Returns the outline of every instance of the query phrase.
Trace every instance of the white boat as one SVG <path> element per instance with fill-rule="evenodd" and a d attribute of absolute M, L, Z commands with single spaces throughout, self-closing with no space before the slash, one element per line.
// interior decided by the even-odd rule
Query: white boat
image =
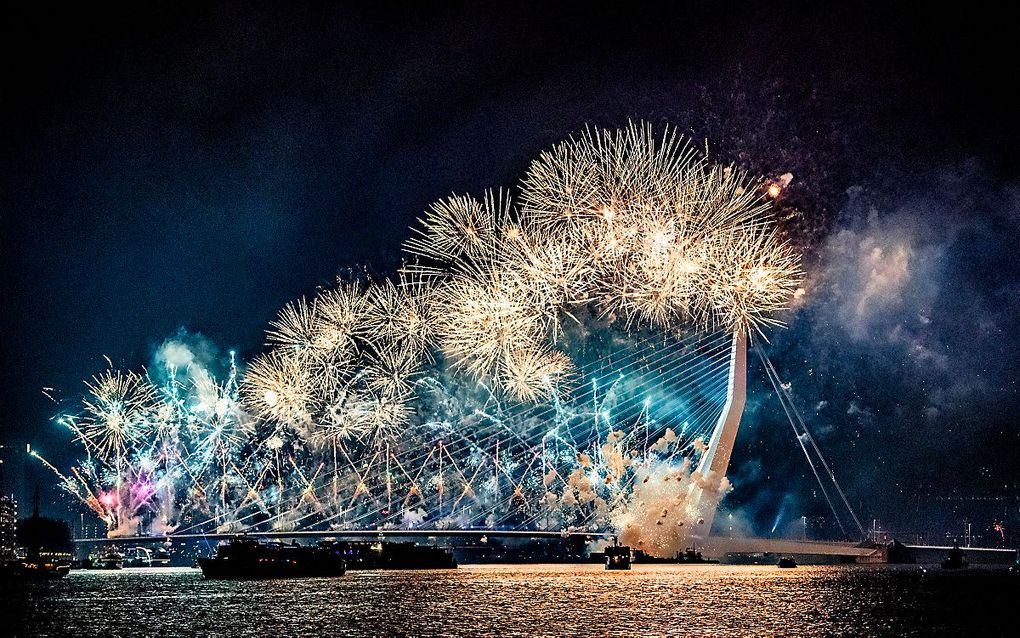
<path fill-rule="evenodd" d="M 142 547 L 136 547 L 129 550 L 128 554 L 124 561 L 124 567 L 150 567 L 152 564 L 152 555 L 149 549 Z"/>

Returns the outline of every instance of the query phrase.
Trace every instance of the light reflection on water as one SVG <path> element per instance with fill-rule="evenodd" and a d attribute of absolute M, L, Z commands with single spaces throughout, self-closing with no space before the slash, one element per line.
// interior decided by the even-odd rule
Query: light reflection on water
<path fill-rule="evenodd" d="M 606 572 L 596 565 L 465 566 L 453 571 L 403 572 L 351 572 L 343 578 L 258 581 L 205 581 L 198 570 L 180 569 L 74 572 L 63 581 L 0 586 L 5 614 L 18 636 L 255 636 L 460 635 L 468 636 L 625 635 L 769 636 L 774 635 L 966 635 L 983 625 L 983 635 L 1003 635 L 1010 621 L 1019 581 L 1003 572 L 971 569 L 957 574 L 915 567 L 862 566 L 805 566 L 792 570 L 761 566 L 637 566 L 630 572 Z"/>

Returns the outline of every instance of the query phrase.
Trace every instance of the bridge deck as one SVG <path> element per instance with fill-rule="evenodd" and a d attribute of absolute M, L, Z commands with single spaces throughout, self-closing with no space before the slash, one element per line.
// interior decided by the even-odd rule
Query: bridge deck
<path fill-rule="evenodd" d="M 728 553 L 759 553 L 808 555 L 821 556 L 843 556 L 859 558 L 874 558 L 881 555 L 881 548 L 861 547 L 854 543 L 764 538 L 744 538 L 710 537 L 703 542 L 699 548 L 706 556 L 718 557 Z"/>
<path fill-rule="evenodd" d="M 410 538 L 419 537 L 436 538 L 479 537 L 484 536 L 496 538 L 584 538 L 592 540 L 612 540 L 617 535 L 609 532 L 499 530 L 487 529 L 443 530 L 433 529 L 387 529 L 383 530 L 309 530 L 248 532 L 249 537 L 273 539 L 322 538 L 350 539 L 355 538 Z M 858 546 L 849 543 L 777 539 L 712 537 L 698 543 L 698 548 L 707 556 L 719 556 L 729 553 L 803 554 L 833 556 L 873 557 L 881 553 L 879 549 Z M 145 536 L 110 538 L 85 538 L 75 540 L 80 543 L 153 543 L 194 540 L 218 541 L 237 537 L 238 533 L 189 533 L 160 536 Z"/>
<path fill-rule="evenodd" d="M 225 540 L 244 535 L 255 538 L 280 539 L 315 538 L 334 538 L 339 539 L 362 538 L 391 538 L 434 537 L 438 538 L 461 537 L 548 538 L 586 537 L 593 540 L 614 538 L 617 534 L 608 532 L 543 531 L 474 529 L 454 530 L 420 529 L 383 529 L 381 530 L 336 530 L 314 531 L 305 530 L 289 531 L 262 531 L 222 533 L 198 533 L 121 537 L 108 538 L 102 537 L 75 539 L 77 543 L 152 543 L 179 540 Z"/>
<path fill-rule="evenodd" d="M 247 537 L 278 539 L 319 538 L 352 539 L 357 538 L 462 538 L 466 537 L 519 538 L 583 538 L 594 541 L 615 539 L 616 534 L 611 532 L 545 531 L 478 529 L 445 530 L 434 529 L 387 529 L 383 530 L 311 530 L 246 532 Z M 841 556 L 874 560 L 882 557 L 882 548 L 869 547 L 847 542 L 738 537 L 711 537 L 697 542 L 697 547 L 705 556 L 719 557 L 728 553 L 830 556 Z M 106 538 L 108 537 L 75 539 L 76 543 L 91 544 L 146 543 L 195 540 L 216 541 L 237 537 L 239 533 L 188 533 L 178 534 Z M 962 549 L 967 552 L 1009 555 L 1015 554 L 1017 550 L 967 547 Z M 946 546 L 907 545 L 910 550 L 947 551 L 952 548 Z"/>

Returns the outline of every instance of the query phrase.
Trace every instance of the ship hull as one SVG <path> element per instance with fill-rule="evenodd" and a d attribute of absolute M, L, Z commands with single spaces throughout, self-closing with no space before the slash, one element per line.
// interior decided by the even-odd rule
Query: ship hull
<path fill-rule="evenodd" d="M 345 575 L 346 567 L 343 562 L 322 561 L 310 562 L 279 560 L 234 561 L 218 558 L 198 558 L 199 565 L 206 579 L 227 580 L 318 577 L 337 577 Z"/>
<path fill-rule="evenodd" d="M 69 565 L 60 565 L 37 563 L 28 563 L 18 562 L 4 565 L 0 565 L 0 574 L 4 579 L 9 578 L 13 578 L 27 580 L 49 580 L 62 578 L 67 576 L 70 570 Z"/>

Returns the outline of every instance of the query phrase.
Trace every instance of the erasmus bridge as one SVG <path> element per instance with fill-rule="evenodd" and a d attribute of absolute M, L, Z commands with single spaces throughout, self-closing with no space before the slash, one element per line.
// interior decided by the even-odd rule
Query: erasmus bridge
<path fill-rule="evenodd" d="M 725 477 L 729 466 L 747 395 L 748 339 L 744 331 L 700 340 L 697 357 L 690 354 L 692 344 L 679 341 L 661 349 L 657 354 L 631 359 L 619 357 L 609 365 L 608 357 L 586 367 L 585 372 L 594 381 L 590 395 L 596 395 L 597 380 L 610 366 L 619 379 L 624 375 L 653 371 L 669 391 L 699 395 L 695 401 L 674 408 L 676 414 L 659 411 L 653 419 L 646 414 L 646 436 L 649 440 L 669 428 L 708 436 L 695 471 L 702 477 Z M 862 542 L 867 535 L 793 401 L 789 387 L 781 382 L 776 371 L 759 346 L 751 349 L 758 355 L 800 447 L 837 522 L 847 539 L 857 535 L 858 542 L 833 542 L 792 539 L 714 536 L 710 534 L 720 495 L 708 485 L 691 487 L 685 507 L 699 517 L 689 542 L 710 557 L 733 553 L 761 553 L 835 556 L 864 561 L 881 560 L 882 548 Z M 139 534 L 109 537 L 86 537 L 75 539 L 79 544 L 116 544 L 222 540 L 244 535 L 270 539 L 326 538 L 427 538 L 431 540 L 502 538 L 550 539 L 574 537 L 594 541 L 617 541 L 618 530 L 589 528 L 538 529 L 524 520 L 512 526 L 471 525 L 435 527 L 351 526 L 331 525 L 323 528 L 321 517 L 306 516 L 290 529 L 263 529 L 256 523 L 247 528 L 218 531 L 194 525 L 163 534 Z M 421 485 L 432 484 L 442 508 L 442 468 L 435 480 L 420 475 L 411 488 L 421 491 Z M 515 481 L 509 472 L 500 473 L 498 451 L 492 460 L 498 483 L 501 476 L 510 488 Z M 331 489 L 332 484 L 326 480 L 311 491 Z M 639 407 L 642 413 L 656 412 L 647 402 Z M 375 515 L 385 521 L 387 510 L 382 507 Z M 846 517 L 855 526 L 850 533 L 844 525 Z M 466 487 L 460 491 L 467 492 L 471 483 L 461 474 Z M 581 402 L 591 401 L 595 396 L 584 396 Z M 456 511 L 457 504 L 451 502 L 447 506 Z M 542 445 L 547 445 L 548 437 L 543 436 Z"/>
<path fill-rule="evenodd" d="M 109 538 L 82 538 L 81 542 L 128 542 L 222 538 L 239 534 L 277 538 L 367 536 L 583 537 L 609 539 L 666 559 L 695 544 L 706 553 L 785 552 L 872 558 L 878 550 L 858 544 L 712 537 L 718 502 L 733 488 L 727 475 L 746 400 L 749 348 L 756 353 L 843 537 L 865 540 L 865 531 L 776 369 L 750 337 L 781 323 L 771 315 L 788 307 L 802 278 L 798 250 L 778 232 L 770 204 L 783 185 L 748 179 L 734 168 L 710 163 L 673 130 L 658 136 L 644 123 L 616 131 L 589 129 L 541 154 L 530 166 L 514 203 L 504 190 L 488 191 L 482 199 L 455 195 L 432 204 L 403 246 L 412 259 L 388 281 L 343 282 L 286 305 L 266 332 L 270 350 L 252 360 L 241 380 L 232 357 L 230 377 L 221 385 L 205 370 L 179 364 L 181 347 L 166 358 L 165 384 L 158 388 L 147 373 L 111 371 L 93 378 L 82 418 L 59 418 L 85 447 L 87 458 L 67 473 L 47 463 L 68 490 L 106 523 Z"/>

